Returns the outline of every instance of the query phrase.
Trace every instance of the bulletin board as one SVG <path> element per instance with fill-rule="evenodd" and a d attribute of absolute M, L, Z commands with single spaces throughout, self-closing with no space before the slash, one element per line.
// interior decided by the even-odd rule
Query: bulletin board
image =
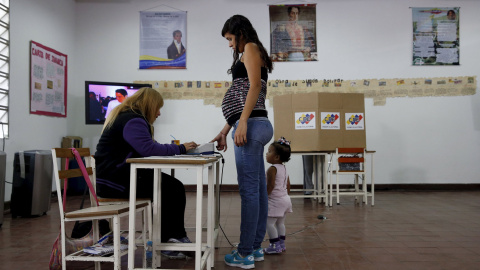
<path fill-rule="evenodd" d="M 413 30 L 413 60 L 412 65 L 416 66 L 427 65 L 459 65 L 460 41 L 459 35 L 460 31 L 459 25 L 460 7 L 447 7 L 441 8 L 437 7 L 435 8 L 412 8 Z"/>
<path fill-rule="evenodd" d="M 30 76 L 30 113 L 35 114 L 59 117 L 67 117 L 67 55 L 59 52 L 53 49 L 31 40 L 30 53 L 30 61 L 31 65 Z"/>

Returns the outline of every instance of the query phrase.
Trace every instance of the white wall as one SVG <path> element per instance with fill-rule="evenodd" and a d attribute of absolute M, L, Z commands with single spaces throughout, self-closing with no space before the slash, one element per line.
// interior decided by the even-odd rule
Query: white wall
<path fill-rule="evenodd" d="M 269 48 L 269 27 L 268 4 L 279 3 L 275 1 L 186 0 L 182 1 L 131 0 L 115 1 L 76 1 L 72 12 L 72 1 L 49 0 L 25 0 L 15 5 L 25 5 L 23 10 L 12 11 L 12 21 L 21 24 L 20 33 L 15 34 L 12 24 L 12 42 L 18 43 L 19 48 L 12 46 L 12 54 L 21 59 L 12 70 L 12 105 L 19 106 L 11 114 L 11 138 L 7 142 L 9 158 L 21 148 L 47 148 L 59 145 L 61 135 L 76 135 L 84 137 L 84 145 L 94 150 L 102 127 L 84 124 L 84 81 L 89 80 L 120 82 L 132 82 L 136 80 L 231 80 L 226 72 L 232 61 L 231 52 L 220 32 L 225 20 L 235 14 L 243 14 L 251 20 L 265 46 Z M 319 48 L 319 61 L 307 63 L 277 63 L 269 79 L 363 79 L 465 76 L 479 76 L 480 15 L 480 2 L 469 0 L 322 0 L 317 2 L 317 32 Z M 480 102 L 479 93 L 473 96 L 406 98 L 387 99 L 386 106 L 373 106 L 372 100 L 366 98 L 367 132 L 367 147 L 377 151 L 375 176 L 378 183 L 480 183 L 480 169 L 474 162 L 480 160 Z M 139 42 L 139 10 L 173 11 L 166 6 L 188 11 L 187 36 L 187 70 L 138 70 Z M 411 67 L 412 34 L 411 7 L 460 7 L 460 67 Z M 28 42 L 30 38 L 69 55 L 68 123 L 65 119 L 28 115 Z M 167 100 L 155 127 L 157 141 L 168 142 L 172 134 L 183 142 L 193 140 L 199 143 L 207 142 L 216 135 L 224 123 L 220 108 L 203 105 L 203 101 Z M 233 149 L 226 151 L 225 184 L 236 184 Z M 302 183 L 301 157 L 296 155 L 288 164 L 293 184 Z M 31 141 L 31 135 L 21 131 L 31 126 L 42 127 L 59 127 L 57 131 L 40 131 L 39 143 Z M 26 5 L 40 6 L 37 1 L 49 6 L 34 10 Z M 193 183 L 180 172 L 179 176 L 186 184 Z M 14 89 L 22 89 L 22 95 L 13 95 Z M 61 12 L 53 16 L 51 10 L 60 8 Z M 273 121 L 273 111 L 270 106 L 269 113 Z M 35 21 L 36 27 L 28 27 Z"/>
<path fill-rule="evenodd" d="M 30 40 L 35 41 L 68 55 L 68 79 L 75 76 L 75 60 L 72 56 L 75 48 L 74 28 L 75 24 L 75 2 L 71 0 L 10 0 L 10 90 L 9 101 L 10 109 L 9 113 L 10 131 L 10 137 L 6 140 L 5 149 L 7 156 L 6 180 L 11 183 L 13 172 L 13 160 L 15 152 L 34 149 L 45 150 L 60 146 L 61 138 L 68 134 L 67 123 L 76 117 L 70 107 L 66 118 L 49 117 L 30 114 L 29 102 L 30 92 Z M 5 201 L 9 201 L 11 197 L 11 185 L 7 183 L 5 188 Z M 69 98 L 72 91 L 72 82 L 68 81 L 68 90 Z"/>

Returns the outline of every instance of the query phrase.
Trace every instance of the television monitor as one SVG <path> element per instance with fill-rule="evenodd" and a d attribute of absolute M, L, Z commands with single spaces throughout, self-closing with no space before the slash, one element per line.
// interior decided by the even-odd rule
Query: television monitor
<path fill-rule="evenodd" d="M 141 84 L 129 83 L 109 82 L 85 81 L 85 110 L 86 124 L 104 124 L 108 112 L 126 98 L 132 95 L 139 89 L 143 87 L 152 87 L 152 84 Z M 108 109 L 110 104 L 110 110 Z"/>

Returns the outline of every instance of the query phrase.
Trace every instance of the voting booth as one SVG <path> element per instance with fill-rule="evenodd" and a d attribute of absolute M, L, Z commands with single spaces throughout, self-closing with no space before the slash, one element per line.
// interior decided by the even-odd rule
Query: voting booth
<path fill-rule="evenodd" d="M 293 152 L 334 151 L 338 148 L 347 147 L 361 147 L 366 148 L 366 135 L 365 116 L 364 93 L 314 93 L 289 94 L 274 97 L 273 101 L 274 111 L 274 138 L 277 139 L 282 136 L 291 141 L 291 148 Z"/>

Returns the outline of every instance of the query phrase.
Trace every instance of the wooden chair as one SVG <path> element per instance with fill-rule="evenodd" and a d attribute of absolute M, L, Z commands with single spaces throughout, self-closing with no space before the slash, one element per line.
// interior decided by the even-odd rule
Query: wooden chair
<path fill-rule="evenodd" d="M 137 204 L 147 204 L 147 209 L 146 213 L 141 209 L 137 210 L 137 212 L 139 211 L 144 212 L 143 219 L 143 231 L 147 232 L 147 238 L 148 240 L 152 240 L 153 235 L 152 226 L 152 204 L 150 200 L 148 199 L 137 199 Z M 127 206 L 128 208 L 129 203 L 129 199 L 123 198 L 107 198 L 97 197 L 98 199 L 99 205 L 118 205 L 122 204 Z M 136 239 L 136 244 L 139 245 L 144 246 L 145 244 L 142 239 Z"/>
<path fill-rule="evenodd" d="M 137 208 L 137 212 L 141 212 L 143 215 L 143 222 L 142 224 L 143 232 L 147 232 L 147 241 L 153 239 L 152 222 L 152 204 L 150 199 L 137 199 L 137 204 L 143 204 L 141 205 L 147 204 L 147 211 L 143 211 L 143 208 Z M 98 202 L 100 206 L 105 205 L 118 205 L 122 204 L 128 207 L 129 205 L 129 198 L 103 198 L 97 195 Z M 145 247 L 146 243 L 143 238 L 136 238 L 136 245 L 139 246 Z M 92 162 L 92 166 L 94 169 L 95 174 L 95 164 L 96 163 Z M 144 261 L 147 258 L 143 257 Z M 93 159 L 94 162 L 94 158 Z"/>
<path fill-rule="evenodd" d="M 70 148 L 56 148 L 52 150 L 54 173 L 57 189 L 58 202 L 60 211 L 61 230 L 62 262 L 62 269 L 66 270 L 66 261 L 91 261 L 95 263 L 95 269 L 100 270 L 100 262 L 112 262 L 114 265 L 114 269 L 121 269 L 121 256 L 127 254 L 128 250 L 120 251 L 120 235 L 125 233 L 120 230 L 120 218 L 129 215 L 129 207 L 127 204 L 107 205 L 97 206 L 95 190 L 95 175 L 94 160 L 91 156 L 88 148 L 78 148 L 77 150 L 81 157 L 85 158 L 85 165 L 89 178 L 93 180 L 93 189 L 90 194 L 91 207 L 69 212 L 65 211 L 63 202 L 64 197 L 61 191 L 61 183 L 60 179 L 65 179 L 76 177 L 83 177 L 81 169 L 59 170 L 57 158 L 76 158 Z M 66 223 L 78 221 L 92 221 L 93 235 L 94 244 L 99 238 L 99 228 L 98 221 L 101 219 L 111 219 L 110 225 L 113 231 L 114 247 L 114 251 L 111 255 L 96 256 L 85 253 L 81 250 L 66 255 Z M 149 211 L 147 203 L 138 203 L 136 208 L 145 211 Z M 146 237 L 144 229 L 142 235 L 143 242 L 146 244 Z"/>
<path fill-rule="evenodd" d="M 334 167 L 330 171 L 329 175 L 330 183 L 330 207 L 332 204 L 332 199 L 334 192 L 337 200 L 337 204 L 340 204 L 340 196 L 346 195 L 355 196 L 358 200 L 358 196 L 362 196 L 363 203 L 367 204 L 367 194 L 368 196 L 365 174 L 365 148 L 336 148 L 336 151 L 334 155 Z M 354 187 L 347 189 L 340 189 L 339 178 L 340 175 L 350 175 L 354 176 Z M 336 174 L 336 187 L 335 192 L 332 186 L 332 174 Z M 359 179 L 361 179 L 361 187 L 359 184 Z"/>
<path fill-rule="evenodd" d="M 137 208 L 137 212 L 141 212 L 143 216 L 143 220 L 142 224 L 143 232 L 148 233 L 146 241 L 153 239 L 152 226 L 152 207 L 151 200 L 147 199 L 137 199 L 137 205 L 142 205 L 147 204 L 145 212 L 143 208 Z M 100 206 L 105 205 L 116 205 L 123 204 L 129 206 L 129 198 L 103 198 L 97 195 L 98 202 Z M 145 247 L 146 243 L 143 238 L 136 238 L 136 245 Z M 94 175 L 96 171 L 94 159 L 92 156 L 92 165 Z M 92 178 L 96 180 L 96 177 Z M 92 183 L 95 185 L 95 182 Z"/>

